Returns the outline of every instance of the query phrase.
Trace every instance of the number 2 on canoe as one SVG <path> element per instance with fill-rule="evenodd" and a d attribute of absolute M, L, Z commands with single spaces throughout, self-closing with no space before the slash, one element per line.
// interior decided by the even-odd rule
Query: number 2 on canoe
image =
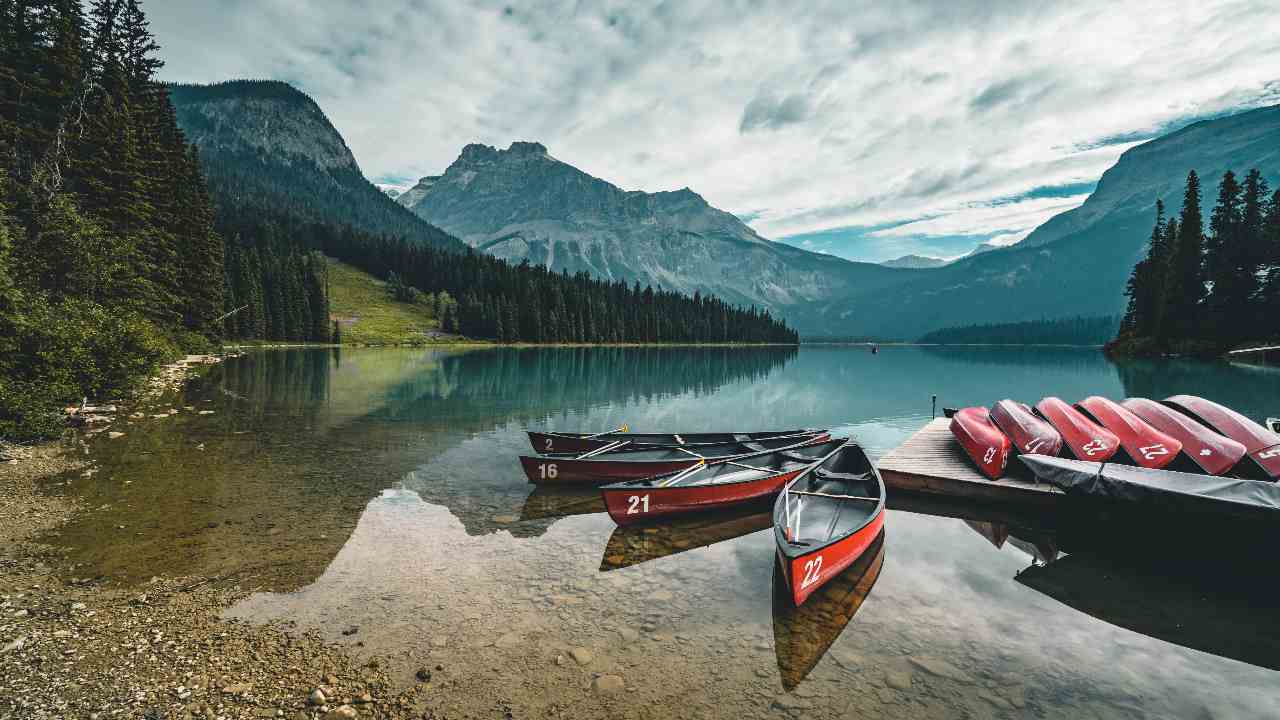
<path fill-rule="evenodd" d="M 644 513 L 649 512 L 649 495 L 641 496 L 628 496 L 628 506 L 627 515 L 633 514 Z"/>
<path fill-rule="evenodd" d="M 818 581 L 823 559 L 821 555 L 819 555 L 805 562 L 804 569 L 804 574 L 801 585 L 802 590 Z"/>
<path fill-rule="evenodd" d="M 549 437 L 545 439 L 545 450 L 549 452 L 552 448 L 553 443 L 553 439 Z"/>
<path fill-rule="evenodd" d="M 552 463 L 549 464 L 545 463 L 539 465 L 540 475 L 541 479 L 555 479 L 558 475 L 558 469 L 556 464 Z"/>

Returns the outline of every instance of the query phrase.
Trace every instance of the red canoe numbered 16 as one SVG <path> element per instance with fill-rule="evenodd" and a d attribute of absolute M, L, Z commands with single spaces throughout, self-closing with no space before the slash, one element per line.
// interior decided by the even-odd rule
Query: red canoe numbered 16
<path fill-rule="evenodd" d="M 1166 398 L 1164 403 L 1206 425 L 1219 433 L 1239 442 L 1245 446 L 1250 463 L 1239 463 L 1235 472 L 1250 478 L 1274 481 L 1280 478 L 1280 436 L 1234 410 L 1197 396 L 1180 395 Z"/>
<path fill-rule="evenodd" d="M 1131 464 L 1152 469 L 1162 469 L 1174 461 L 1182 450 L 1182 443 L 1175 438 L 1157 429 L 1129 410 L 1108 398 L 1097 396 L 1091 396 L 1077 403 L 1078 408 L 1094 421 L 1114 433 L 1119 440 L 1123 453 Z"/>
<path fill-rule="evenodd" d="M 1222 475 L 1228 473 L 1243 459 L 1247 452 L 1244 445 L 1214 431 L 1193 419 L 1161 403 L 1145 398 L 1128 398 L 1120 404 L 1157 429 L 1179 440 L 1183 447 L 1183 455 L 1198 471 L 1211 475 Z"/>
<path fill-rule="evenodd" d="M 704 464 L 673 474 L 603 486 L 601 492 L 609 515 L 620 526 L 686 513 L 728 507 L 773 496 L 807 467 L 825 457 L 845 443 L 843 438 L 805 445 L 790 449 L 749 455 L 711 465 Z"/>
<path fill-rule="evenodd" d="M 958 410 L 952 415 L 950 429 L 961 447 L 983 475 L 992 480 L 996 480 L 1002 477 L 1006 468 L 1012 444 L 1008 437 L 992 422 L 989 411 L 982 407 L 971 407 Z"/>
<path fill-rule="evenodd" d="M 1056 456 L 1060 453 L 1063 443 L 1062 437 L 1052 425 L 1037 415 L 1026 405 L 1006 398 L 994 404 L 989 413 L 991 421 L 1011 440 L 1013 451 L 1018 454 L 1037 454 Z"/>
<path fill-rule="evenodd" d="M 1063 438 L 1063 445 L 1070 457 L 1087 461 L 1108 462 L 1120 448 L 1120 442 L 1115 434 L 1084 416 L 1081 412 L 1059 398 L 1050 396 L 1043 399 L 1034 407 L 1035 411 L 1055 428 Z"/>
<path fill-rule="evenodd" d="M 782 571 L 793 601 L 797 606 L 802 605 L 809 596 L 852 564 L 868 550 L 883 528 L 885 513 L 885 490 L 879 473 L 861 447 L 850 441 L 800 474 L 776 499 L 773 513 L 775 542 Z"/>
<path fill-rule="evenodd" d="M 552 455 L 524 456 L 519 458 L 523 469 L 530 482 L 542 484 L 601 484 L 646 478 L 686 470 L 703 463 L 712 464 L 725 460 L 758 453 L 795 447 L 816 441 L 830 439 L 826 432 L 815 436 L 787 437 L 769 439 L 756 442 L 733 442 L 702 446 L 695 451 L 683 448 L 669 448 L 625 450 L 604 453 L 598 450 L 573 457 Z"/>

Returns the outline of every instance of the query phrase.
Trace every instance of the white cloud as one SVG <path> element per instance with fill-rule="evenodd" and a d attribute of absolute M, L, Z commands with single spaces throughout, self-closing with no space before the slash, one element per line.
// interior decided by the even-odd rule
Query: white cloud
<path fill-rule="evenodd" d="M 994 3 L 909 0 L 895 3 L 805 2 L 742 5 L 712 0 L 652 5 L 559 1 L 513 4 L 395 0 L 377 4 L 275 0 L 203 2 L 168 0 L 147 5 L 165 54 L 167 79 L 205 82 L 237 77 L 270 77 L 293 82 L 316 98 L 348 141 L 367 174 L 378 179 L 438 174 L 467 142 L 542 141 L 555 156 L 625 187 L 656 190 L 690 186 L 720 208 L 752 216 L 755 229 L 770 237 L 931 217 L 930 233 L 945 226 L 971 234 L 992 217 L 980 208 L 999 198 L 1018 197 L 1034 187 L 1095 180 L 1127 145 L 1096 145 L 1101 139 L 1154 130 L 1180 118 L 1276 100 L 1280 66 L 1280 15 L 1269 0 L 1170 5 L 1164 2 Z"/>

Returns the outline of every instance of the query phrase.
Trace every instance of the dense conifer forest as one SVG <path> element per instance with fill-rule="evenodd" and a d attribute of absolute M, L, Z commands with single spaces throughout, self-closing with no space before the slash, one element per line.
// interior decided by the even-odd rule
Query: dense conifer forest
<path fill-rule="evenodd" d="M 1110 352 L 1123 355 L 1155 355 L 1168 353 L 1216 355 L 1247 341 L 1273 341 L 1280 336 L 1280 189 L 1272 193 L 1261 173 L 1253 168 L 1241 182 L 1231 170 L 1223 175 L 1205 233 L 1201 205 L 1202 192 L 1198 175 L 1192 169 L 1187 178 L 1181 209 L 1176 217 L 1167 217 L 1164 203 L 1158 201 L 1146 257 L 1136 264 L 1126 289 L 1128 305 L 1115 340 L 1107 347 Z"/>
<path fill-rule="evenodd" d="M 920 338 L 920 343 L 953 344 L 1067 345 L 1103 345 L 1114 337 L 1119 321 L 1115 316 L 1105 317 L 1079 317 L 1011 323 L 975 325 L 941 329 L 929 333 Z"/>

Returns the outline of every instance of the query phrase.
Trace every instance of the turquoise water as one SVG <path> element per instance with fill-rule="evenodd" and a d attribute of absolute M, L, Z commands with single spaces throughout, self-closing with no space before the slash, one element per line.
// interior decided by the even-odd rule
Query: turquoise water
<path fill-rule="evenodd" d="M 227 612 L 255 622 L 290 621 L 325 633 L 358 653 L 387 657 L 408 676 L 425 660 L 445 664 L 450 682 L 437 691 L 443 715 L 488 717 L 500 706 L 518 717 L 1189 717 L 1280 717 L 1280 609 L 1271 570 L 1207 579 L 1200 563 L 1121 561 L 1095 553 L 1063 554 L 1049 520 L 995 509 L 891 497 L 882 565 L 860 567 L 798 613 L 773 597 L 773 542 L 763 508 L 657 528 L 616 530 L 594 493 L 546 491 L 526 484 L 514 457 L 529 451 L 524 429 L 744 430 L 823 426 L 853 435 L 878 457 L 928 422 L 933 409 L 1017 398 L 1202 394 L 1260 419 L 1280 408 L 1280 372 L 1225 364 L 1110 362 L 1094 351 L 906 348 L 812 347 L 797 349 L 558 349 L 293 351 L 256 353 L 227 362 L 190 387 L 174 420 L 138 422 L 121 440 L 96 440 L 100 474 L 76 490 L 102 511 L 77 519 L 59 540 L 98 572 L 126 585 L 163 573 L 224 577 L 261 590 Z M 612 695 L 600 689 L 599 675 L 620 676 L 624 689 Z"/>

